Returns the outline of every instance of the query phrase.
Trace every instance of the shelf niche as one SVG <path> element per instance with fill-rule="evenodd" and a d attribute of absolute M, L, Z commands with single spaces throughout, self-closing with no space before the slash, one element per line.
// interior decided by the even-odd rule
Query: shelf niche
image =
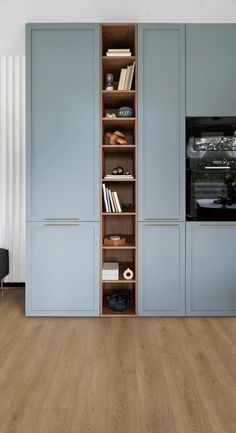
<path fill-rule="evenodd" d="M 137 29 L 135 24 L 101 24 L 101 53 L 100 64 L 101 72 L 100 76 L 101 82 L 100 138 L 101 150 L 101 279 L 100 283 L 101 289 L 101 316 L 135 316 L 137 312 L 137 283 L 136 279 L 137 271 L 137 155 L 137 71 Z M 110 189 L 117 192 L 120 203 L 130 203 L 134 206 L 131 212 L 113 213 L 106 213 L 102 189 L 103 182 Z M 108 308 L 106 301 L 106 294 L 117 292 L 132 294 L 133 302 L 126 311 L 118 313 Z M 121 69 L 133 64 L 134 60 L 136 62 L 131 91 L 118 91 L 117 88 Z M 102 281 L 102 267 L 104 262 L 118 262 L 120 272 L 118 281 Z M 134 180 L 130 181 L 125 180 L 109 181 L 104 180 L 105 175 L 112 174 L 112 169 L 120 166 L 133 175 Z M 116 110 L 122 106 L 128 106 L 133 108 L 133 118 L 106 118 L 106 110 Z M 117 130 L 125 134 L 127 145 L 111 145 L 106 135 L 107 132 L 113 133 Z M 112 235 L 118 235 L 127 239 L 126 245 L 119 247 L 104 246 L 104 239 Z M 118 57 L 114 56 L 106 57 L 107 49 L 114 49 L 125 48 L 131 50 L 132 57 Z M 114 91 L 105 91 L 105 76 L 109 71 L 114 75 Z M 130 281 L 123 279 L 123 271 L 129 267 L 134 273 L 134 277 Z"/>

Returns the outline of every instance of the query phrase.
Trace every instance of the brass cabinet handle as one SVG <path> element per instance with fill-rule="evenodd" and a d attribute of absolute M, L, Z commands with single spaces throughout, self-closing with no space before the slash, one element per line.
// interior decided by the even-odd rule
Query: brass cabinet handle
<path fill-rule="evenodd" d="M 55 221 L 53 220 L 58 221 L 56 220 L 63 221 L 68 221 L 79 220 L 81 219 L 76 217 L 76 218 L 71 217 L 65 218 L 55 217 L 51 217 L 49 218 L 45 218 L 46 221 Z"/>
<path fill-rule="evenodd" d="M 171 220 L 176 221 L 174 220 L 178 221 L 179 219 L 180 218 L 172 217 L 147 217 L 143 219 L 146 220 L 169 220 L 173 221 Z"/>
<path fill-rule="evenodd" d="M 157 223 L 159 224 L 144 224 L 144 226 L 153 227 L 180 227 L 180 225 L 178 224 L 163 224 L 159 223 L 161 224 Z"/>
<path fill-rule="evenodd" d="M 212 224 L 200 223 L 202 224 L 198 224 L 202 227 L 224 227 L 228 228 L 232 227 L 236 227 L 236 224 Z"/>
<path fill-rule="evenodd" d="M 50 223 L 52 224 L 44 224 L 45 227 L 78 227 L 81 225 L 79 224 L 58 224 L 54 223 L 56 224 Z"/>

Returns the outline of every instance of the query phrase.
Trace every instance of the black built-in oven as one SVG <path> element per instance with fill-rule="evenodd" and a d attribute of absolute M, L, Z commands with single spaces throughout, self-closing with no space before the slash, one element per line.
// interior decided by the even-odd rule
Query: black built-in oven
<path fill-rule="evenodd" d="M 186 219 L 200 221 L 236 221 L 236 117 L 217 117 L 212 118 L 208 117 L 196 118 L 187 118 L 186 129 L 187 146 L 186 147 Z"/>

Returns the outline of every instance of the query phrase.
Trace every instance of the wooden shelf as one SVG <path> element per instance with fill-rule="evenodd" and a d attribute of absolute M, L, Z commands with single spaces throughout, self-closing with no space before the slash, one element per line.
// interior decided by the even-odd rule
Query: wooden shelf
<path fill-rule="evenodd" d="M 119 213 L 115 212 L 114 213 L 106 212 L 102 212 L 101 215 L 104 216 L 134 216 L 137 214 L 134 212 L 123 212 Z"/>
<path fill-rule="evenodd" d="M 100 182 L 110 185 L 117 193 L 121 203 L 132 203 L 137 210 L 137 118 L 137 68 L 138 64 L 137 57 L 137 24 L 124 24 L 114 23 L 100 25 L 101 31 L 100 84 L 100 142 L 101 168 Z M 101 316 L 106 317 L 135 317 L 137 312 L 137 234 L 138 228 L 136 212 L 108 213 L 104 211 L 103 193 L 101 188 L 100 204 L 101 210 L 101 271 L 100 290 Z M 107 307 L 104 295 L 116 290 L 132 293 L 135 302 L 124 312 L 114 312 Z M 131 90 L 117 90 L 121 68 L 126 68 L 136 62 L 133 82 Z M 102 280 L 102 267 L 103 261 L 115 261 L 120 263 L 120 271 L 119 280 Z M 103 176 L 112 172 L 113 168 L 119 166 L 123 167 L 134 175 L 135 179 L 104 179 Z M 116 130 L 123 132 L 129 144 L 123 145 L 110 145 L 105 132 L 112 132 Z M 118 117 L 112 118 L 105 117 L 106 110 L 113 110 L 117 114 L 117 109 L 122 106 L 129 106 L 133 108 L 133 117 L 127 118 Z M 103 245 L 103 238 L 115 233 L 126 238 L 127 244 L 123 246 L 107 246 Z M 133 55 L 129 57 L 123 56 L 104 56 L 108 48 L 129 48 Z M 114 77 L 114 91 L 104 90 L 105 76 L 110 71 Z M 123 271 L 128 267 L 136 271 L 133 280 L 124 280 Z M 129 235 L 122 235 L 125 231 Z"/>
<path fill-rule="evenodd" d="M 136 249 L 135 242 L 135 240 L 134 235 L 124 234 L 119 235 L 122 237 L 125 237 L 127 242 L 124 246 L 105 246 L 103 243 L 102 248 L 104 250 L 113 250 L 117 249 L 121 250 L 126 249 Z M 106 236 L 107 235 L 103 236 L 106 237 Z M 107 236 L 109 236 L 108 234 Z"/>
<path fill-rule="evenodd" d="M 118 127 L 116 126 L 123 127 L 130 127 L 135 125 L 135 121 L 136 119 L 135 117 L 131 118 L 118 118 L 120 117 L 112 118 L 108 118 L 104 117 L 103 116 L 102 121 L 105 126 Z"/>
<path fill-rule="evenodd" d="M 135 145 L 102 145 L 102 149 L 107 153 L 130 153 L 134 151 L 135 151 L 136 147 Z"/>
<path fill-rule="evenodd" d="M 103 178 L 102 181 L 105 182 L 122 182 L 131 183 L 136 181 L 136 179 L 107 179 Z"/>
<path fill-rule="evenodd" d="M 105 305 L 105 300 L 103 300 L 102 315 L 104 317 L 127 317 L 131 316 L 136 317 L 135 308 L 135 306 L 133 305 L 129 307 L 128 308 L 127 310 L 120 313 L 118 312 L 113 311 L 107 307 L 106 303 Z"/>
<path fill-rule="evenodd" d="M 105 105 L 109 103 L 116 104 L 119 106 L 120 104 L 125 105 L 133 104 L 134 99 L 136 94 L 135 90 L 124 91 L 118 90 L 109 91 L 103 90 L 103 100 Z"/>
<path fill-rule="evenodd" d="M 119 262 L 119 280 L 102 280 L 102 283 L 105 284 L 113 284 L 111 285 L 120 284 L 135 284 L 136 282 L 135 278 L 131 280 L 128 280 L 124 279 L 123 274 L 123 273 L 127 268 L 134 269 L 134 263 L 130 262 Z M 126 288 L 125 290 L 131 290 Z"/>

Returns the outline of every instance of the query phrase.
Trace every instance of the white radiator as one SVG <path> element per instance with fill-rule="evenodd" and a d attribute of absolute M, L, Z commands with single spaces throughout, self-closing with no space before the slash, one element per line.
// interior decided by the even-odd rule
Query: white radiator
<path fill-rule="evenodd" d="M 0 248 L 8 248 L 10 256 L 10 273 L 8 277 L 5 281 L 12 282 L 25 282 L 25 261 L 24 257 L 25 251 L 25 148 L 25 57 L 0 57 Z"/>

